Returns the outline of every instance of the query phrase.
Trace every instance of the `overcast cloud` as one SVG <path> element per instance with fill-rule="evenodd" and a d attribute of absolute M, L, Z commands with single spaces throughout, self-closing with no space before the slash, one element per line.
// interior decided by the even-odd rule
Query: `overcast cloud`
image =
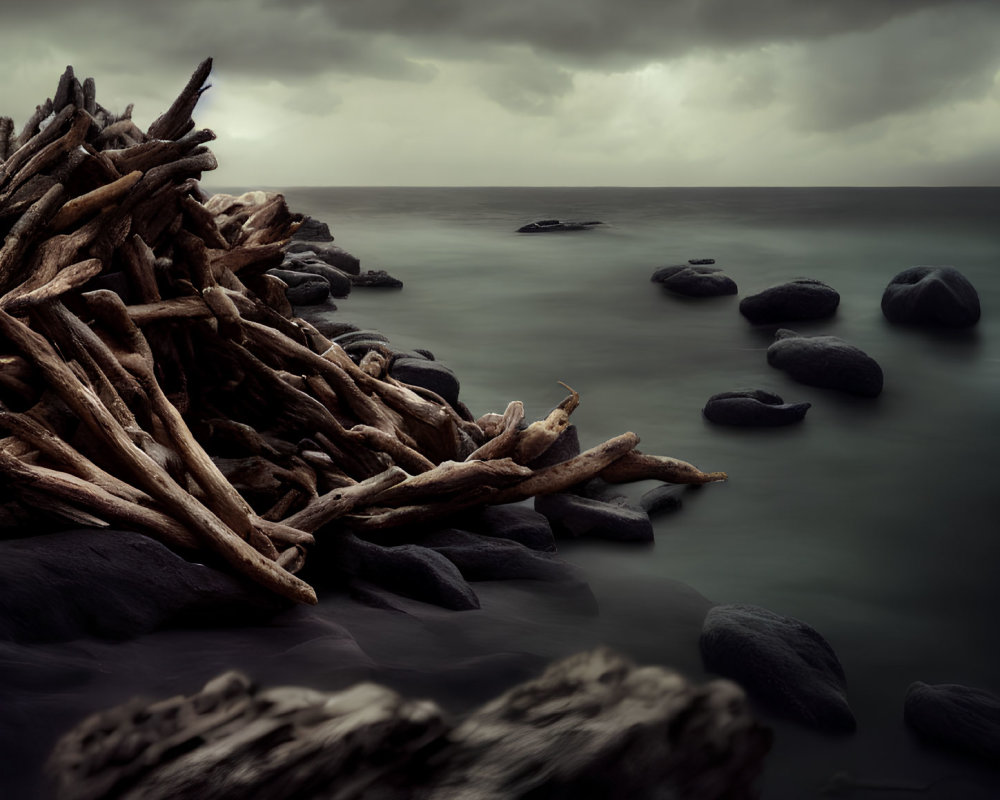
<path fill-rule="evenodd" d="M 198 124 L 214 129 L 220 168 L 206 183 L 257 186 L 380 184 L 663 185 L 998 184 L 1000 176 L 1000 3 L 990 0 L 351 0 L 179 0 L 166 4 L 120 0 L 3 2 L 0 12 L 0 111 L 20 125 L 53 90 L 66 64 L 97 81 L 99 102 L 116 110 L 134 101 L 136 120 L 145 125 L 166 107 L 201 58 L 214 57 L 213 85 L 196 112 Z"/>

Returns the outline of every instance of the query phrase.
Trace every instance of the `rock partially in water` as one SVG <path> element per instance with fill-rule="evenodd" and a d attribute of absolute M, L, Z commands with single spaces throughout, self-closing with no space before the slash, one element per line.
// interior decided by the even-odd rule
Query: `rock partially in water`
<path fill-rule="evenodd" d="M 696 258 L 694 259 L 688 259 L 688 264 L 695 265 L 712 265 L 716 263 L 715 258 Z"/>
<path fill-rule="evenodd" d="M 74 530 L 0 542 L 0 639 L 22 642 L 72 641 L 89 635 L 123 640 L 173 624 L 258 623 L 287 605 L 231 575 L 200 564 L 188 562 L 151 538 L 136 533 L 110 530 Z"/>
<path fill-rule="evenodd" d="M 352 286 L 350 276 L 344 272 L 307 253 L 298 255 L 286 255 L 282 268 L 315 275 L 322 277 L 329 283 L 331 295 L 338 298 L 348 297 Z"/>
<path fill-rule="evenodd" d="M 553 664 L 540 677 L 520 684 L 455 724 L 434 702 L 407 700 L 392 690 L 366 682 L 336 693 L 296 687 L 258 688 L 241 672 L 223 673 L 195 694 L 153 702 L 137 700 L 87 718 L 59 740 L 50 760 L 58 800 L 100 800 L 246 797 L 357 800 L 507 800 L 511 798 L 608 798 L 706 800 L 752 797 L 772 735 L 752 718 L 740 688 L 725 680 L 695 686 L 678 674 L 659 667 L 638 667 L 608 650 L 600 649 Z"/>
<path fill-rule="evenodd" d="M 957 684 L 943 684 L 931 685 L 916 681 L 908 689 L 904 703 L 904 720 L 921 738 L 941 746 L 985 759 L 995 765 L 1000 763 L 1000 696 L 985 690 Z"/>
<path fill-rule="evenodd" d="M 457 376 L 451 369 L 437 361 L 432 361 L 422 358 L 405 358 L 394 358 L 388 373 L 394 378 L 404 383 L 415 385 L 433 391 L 454 407 L 458 402 L 460 386 Z"/>
<path fill-rule="evenodd" d="M 977 291 L 968 279 L 958 270 L 951 266 L 915 266 L 902 271 L 893 278 L 885 289 L 881 302 L 882 313 L 890 322 L 897 323 L 958 328 L 971 327 L 978 323 L 981 313 L 980 301 Z"/>
<path fill-rule="evenodd" d="M 308 215 L 304 215 L 299 227 L 292 235 L 292 241 L 323 242 L 332 242 L 335 238 L 331 235 L 328 224 Z"/>
<path fill-rule="evenodd" d="M 740 302 L 739 311 L 754 324 L 771 324 L 791 321 L 821 319 L 831 316 L 835 313 L 840 301 L 839 293 L 831 287 L 817 280 L 802 278 L 769 288 L 757 294 L 746 297 Z"/>
<path fill-rule="evenodd" d="M 661 484 L 642 494 L 638 501 L 639 506 L 649 515 L 664 513 L 678 510 L 683 505 L 681 496 L 689 487 L 673 484 Z"/>
<path fill-rule="evenodd" d="M 548 518 L 555 536 L 573 539 L 588 538 L 627 542 L 652 542 L 654 538 L 653 528 L 647 513 L 642 509 L 615 504 L 567 493 L 557 493 L 535 497 L 534 508 Z"/>
<path fill-rule="evenodd" d="M 652 274 L 651 281 L 658 283 L 666 289 L 677 294 L 692 297 L 714 297 L 738 294 L 737 284 L 720 269 L 708 266 L 694 265 L 678 265 L 659 268 Z"/>
<path fill-rule="evenodd" d="M 811 727 L 831 732 L 853 732 L 857 725 L 846 698 L 846 677 L 837 656 L 826 640 L 812 627 L 794 618 L 781 616 L 763 608 L 750 605 L 735 604 L 714 606 L 706 615 L 700 639 L 700 647 L 705 668 L 735 681 L 744 687 L 752 698 L 758 699 L 777 712 Z"/>
<path fill-rule="evenodd" d="M 370 271 L 362 272 L 351 277 L 352 285 L 355 286 L 381 288 L 402 288 L 404 283 L 400 280 L 390 275 L 384 270 Z"/>
<path fill-rule="evenodd" d="M 703 410 L 704 417 L 715 423 L 726 425 L 754 427 L 773 427 L 786 425 L 801 421 L 811 405 L 807 403 L 786 404 L 780 396 L 760 389 L 747 389 L 717 394 L 709 398 Z"/>
<path fill-rule="evenodd" d="M 834 389 L 866 397 L 876 397 L 881 393 L 883 386 L 883 372 L 878 363 L 862 350 L 834 336 L 804 336 L 788 329 L 781 329 L 776 332 L 774 341 L 767 350 L 767 360 L 770 365 L 785 371 L 796 380 L 809 385 Z"/>
<path fill-rule="evenodd" d="M 324 244 L 314 241 L 293 241 L 285 249 L 286 254 L 297 254 L 306 255 L 310 254 L 319 260 L 350 275 L 360 275 L 360 260 L 355 256 L 339 246 Z"/>

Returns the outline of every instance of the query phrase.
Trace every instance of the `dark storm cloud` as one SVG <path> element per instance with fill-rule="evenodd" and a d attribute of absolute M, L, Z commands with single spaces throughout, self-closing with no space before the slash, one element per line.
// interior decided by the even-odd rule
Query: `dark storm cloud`
<path fill-rule="evenodd" d="M 527 45 L 539 51 L 570 58 L 577 65 L 635 64 L 650 59 L 673 57 L 701 47 L 742 47 L 771 42 L 821 38 L 852 31 L 869 30 L 899 16 L 911 14 L 925 8 L 973 4 L 987 0 L 842 0 L 827 2 L 808 0 L 621 0 L 510 0 L 486 3 L 481 0 L 319 0 L 279 0 L 282 7 L 322 8 L 339 29 L 370 33 L 389 33 L 403 38 L 442 43 L 454 39 L 492 44 Z"/>

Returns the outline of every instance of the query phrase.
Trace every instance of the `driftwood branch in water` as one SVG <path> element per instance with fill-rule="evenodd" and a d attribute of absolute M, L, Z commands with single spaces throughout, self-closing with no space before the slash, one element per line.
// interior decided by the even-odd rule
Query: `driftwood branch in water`
<path fill-rule="evenodd" d="M 361 533 L 447 517 L 456 511 L 567 490 L 598 475 L 609 481 L 656 480 L 696 484 L 724 479 L 723 473 L 704 473 L 683 461 L 638 453 L 635 434 L 623 434 L 562 463 L 532 468 L 566 429 L 581 397 L 574 391 L 544 418 L 526 426 L 524 405 L 517 400 L 474 423 L 466 408 L 389 377 L 386 358 L 377 352 L 359 363 L 310 324 L 293 316 L 281 281 L 263 272 L 281 262 L 286 244 L 300 222 L 279 194 L 261 192 L 205 198 L 197 179 L 217 164 L 206 144 L 216 137 L 190 118 L 213 65 L 210 58 L 200 64 L 173 104 L 144 133 L 131 121 L 131 108 L 117 117 L 98 105 L 93 79 L 78 80 L 70 67 L 60 80 L 54 99 L 38 107 L 17 136 L 11 118 L 0 117 L 0 476 L 24 505 L 39 505 L 75 524 L 124 526 L 156 537 L 176 549 L 210 551 L 234 570 L 295 602 L 316 602 L 314 589 L 295 575 L 305 564 L 315 537 L 346 528 Z M 0 507 L 0 520 L 22 516 Z"/>

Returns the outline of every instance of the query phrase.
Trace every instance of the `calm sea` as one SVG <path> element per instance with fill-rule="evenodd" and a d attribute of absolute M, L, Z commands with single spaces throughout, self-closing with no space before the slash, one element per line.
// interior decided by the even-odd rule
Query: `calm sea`
<path fill-rule="evenodd" d="M 600 610 L 590 615 L 539 584 L 476 584 L 484 609 L 474 612 L 420 611 L 409 616 L 357 609 L 333 596 L 317 608 L 330 633 L 289 646 L 281 634 L 167 632 L 125 644 L 46 649 L 39 658 L 72 658 L 81 675 L 37 704 L 64 714 L 122 701 L 137 691 L 154 696 L 192 690 L 222 667 L 242 667 L 261 680 L 331 688 L 354 678 L 340 671 L 339 654 L 358 656 L 336 625 L 345 625 L 376 666 L 375 677 L 462 709 L 533 673 L 544 661 L 603 642 L 642 662 L 671 666 L 704 680 L 696 645 L 701 619 L 709 603 L 750 603 L 801 619 L 826 636 L 844 665 L 859 729 L 853 736 L 831 738 L 780 722 L 764 785 L 765 798 L 816 798 L 824 781 L 841 770 L 860 780 L 934 784 L 921 798 L 1000 797 L 1000 775 L 939 755 L 916 742 L 902 723 L 902 700 L 911 681 L 966 683 L 1000 692 L 1000 535 L 1000 224 L 1000 189 L 732 189 L 302 188 L 285 191 L 291 207 L 328 222 L 339 244 L 357 255 L 366 269 L 384 269 L 406 282 L 403 291 L 355 289 L 334 317 L 385 332 L 401 348 L 427 348 L 458 374 L 463 402 L 477 415 L 523 400 L 530 418 L 540 417 L 563 398 L 562 380 L 582 395 L 574 416 L 584 448 L 628 430 L 638 433 L 645 452 L 674 456 L 729 475 L 729 482 L 684 493 L 682 510 L 655 518 L 655 547 L 566 546 L 561 553 L 584 571 Z M 839 336 L 871 354 L 885 370 L 885 390 L 878 399 L 859 399 L 795 383 L 765 362 L 774 328 L 754 328 L 738 312 L 739 296 L 693 301 L 669 295 L 648 280 L 655 268 L 710 257 L 738 283 L 741 297 L 796 277 L 818 278 L 836 288 L 843 298 L 835 318 L 789 327 Z M 917 264 L 953 264 L 979 289 L 984 318 L 970 333 L 930 332 L 891 326 L 880 315 L 881 294 L 894 273 Z M 700 413 L 710 395 L 747 386 L 773 390 L 789 401 L 813 403 L 804 423 L 783 429 L 745 430 L 712 426 Z M 516 227 L 543 218 L 602 220 L 606 225 L 578 234 L 517 235 Z M 641 483 L 625 489 L 634 498 L 653 485 Z"/>
<path fill-rule="evenodd" d="M 639 659 L 697 669 L 697 658 L 678 653 L 672 615 L 680 581 L 715 603 L 753 603 L 807 621 L 827 637 L 843 662 L 860 728 L 855 737 L 833 740 L 780 727 L 774 758 L 790 768 L 769 770 L 768 796 L 808 796 L 831 773 L 842 769 L 861 779 L 928 781 L 957 770 L 924 754 L 901 725 L 902 699 L 911 681 L 960 682 L 1000 691 L 1000 535 L 1000 222 L 1000 189 L 725 189 L 311 188 L 286 191 L 291 207 L 328 221 L 338 243 L 361 258 L 363 269 L 385 269 L 406 283 L 403 291 L 357 291 L 341 304 L 338 317 L 384 331 L 399 346 L 428 348 L 461 377 L 461 397 L 475 414 L 502 410 L 510 399 L 522 399 L 532 417 L 541 416 L 564 395 L 558 379 L 579 390 L 583 401 L 574 416 L 584 447 L 630 429 L 639 434 L 646 452 L 676 456 L 730 475 L 729 482 L 686 494 L 682 512 L 655 520 L 657 543 L 650 550 L 581 545 L 563 552 L 586 571 L 602 610 L 601 636 Z M 738 297 L 692 301 L 668 295 L 648 279 L 657 266 L 713 257 L 747 295 L 798 276 L 822 280 L 841 292 L 841 306 L 833 319 L 790 326 L 806 333 L 832 333 L 864 349 L 884 367 L 885 391 L 872 401 L 797 384 L 765 363 L 774 328 L 754 328 L 738 312 Z M 917 264 L 953 264 L 979 289 L 984 318 L 971 333 L 927 332 L 888 325 L 879 311 L 882 291 L 896 272 Z M 708 396 L 741 387 L 760 387 L 813 406 L 802 425 L 776 430 L 734 430 L 711 425 L 700 414 Z M 539 218 L 602 220 L 606 225 L 580 234 L 517 235 L 516 227 Z M 972 785 L 944 782 L 931 797 L 975 796 Z M 575 642 L 572 624 L 560 629 L 569 650 Z M 580 643 L 589 642 L 594 630 L 581 624 Z"/>

